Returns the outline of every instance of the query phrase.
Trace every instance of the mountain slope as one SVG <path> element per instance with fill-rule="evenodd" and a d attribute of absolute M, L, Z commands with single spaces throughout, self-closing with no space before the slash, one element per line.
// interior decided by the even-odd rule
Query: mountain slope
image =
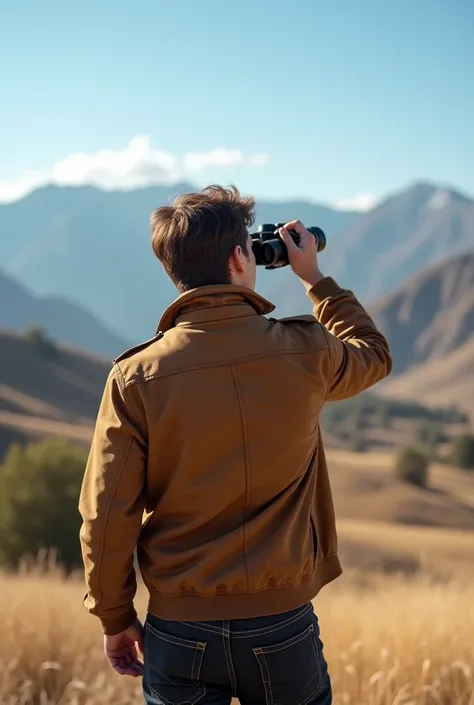
<path fill-rule="evenodd" d="M 394 374 L 378 388 L 392 398 L 416 399 L 424 403 L 459 406 L 474 415 L 474 253 L 453 257 L 446 262 L 427 269 L 410 279 L 393 293 L 374 303 L 370 308 L 372 315 L 389 340 L 394 362 Z"/>
<path fill-rule="evenodd" d="M 393 293 L 378 300 L 370 308 L 371 313 L 389 340 L 394 358 L 394 373 L 400 373 L 415 365 L 444 356 L 456 350 L 474 335 L 474 252 L 452 258 L 445 262 L 426 269 L 408 280 Z"/>
<path fill-rule="evenodd" d="M 57 344 L 50 351 L 40 349 L 17 334 L 0 330 L 0 459 L 10 443 L 15 440 L 23 442 L 27 439 L 55 435 L 66 436 L 84 444 L 88 444 L 107 375 L 112 365 L 103 359 Z"/>
<path fill-rule="evenodd" d="M 352 289 L 365 304 L 392 290 L 421 269 L 446 260 L 454 255 L 474 249 L 474 201 L 455 191 L 423 183 L 419 183 L 386 199 L 369 212 L 362 214 L 335 239 L 329 230 L 327 248 L 320 256 L 321 267 L 324 272 L 333 276 L 342 286 Z M 301 287 L 286 267 L 278 272 L 264 273 L 262 282 L 268 297 L 278 302 L 278 314 L 285 315 L 310 311 L 310 306 Z"/>
<path fill-rule="evenodd" d="M 436 406 L 448 406 L 452 405 L 468 413 L 474 421 L 474 334 L 469 339 L 457 349 L 442 357 L 433 359 L 423 364 L 413 367 L 403 374 L 392 378 L 380 386 L 379 391 L 388 397 L 406 400 L 416 399 L 425 404 Z"/>
<path fill-rule="evenodd" d="M 100 323 L 98 319 L 77 305 L 57 296 L 39 297 L 32 294 L 25 287 L 21 286 L 0 271 L 0 327 L 8 328 L 12 330 L 21 331 L 32 325 L 40 325 L 44 327 L 52 338 L 64 341 L 80 348 L 110 357 L 117 355 L 130 345 L 126 336 L 122 337 L 113 333 Z"/>
<path fill-rule="evenodd" d="M 454 190 L 442 188 L 429 184 L 420 183 L 387 199 L 348 228 L 338 244 L 338 252 L 330 252 L 331 271 L 347 286 L 353 288 L 368 300 L 394 288 L 423 268 L 474 248 L 474 201 Z"/>

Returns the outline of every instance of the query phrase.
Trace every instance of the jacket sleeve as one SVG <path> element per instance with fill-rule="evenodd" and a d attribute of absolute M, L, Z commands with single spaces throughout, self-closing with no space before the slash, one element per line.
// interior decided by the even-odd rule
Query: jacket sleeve
<path fill-rule="evenodd" d="M 108 378 L 102 398 L 80 496 L 79 509 L 83 521 L 80 536 L 87 588 L 84 604 L 90 613 L 99 617 L 105 634 L 112 635 L 127 629 L 137 617 L 133 602 L 136 591 L 136 577 L 134 567 L 134 553 L 140 534 L 144 507 L 146 459 L 147 455 L 146 442 L 139 428 L 136 415 L 130 404 L 119 368 L 115 365 Z"/>
<path fill-rule="evenodd" d="M 392 367 L 392 362 L 387 341 L 364 308 L 351 292 L 340 288 L 333 279 L 328 277 L 322 280 L 308 292 L 314 306 L 314 314 L 325 330 L 329 352 L 329 365 L 327 401 L 335 401 L 345 399 L 358 394 L 372 386 L 390 374 Z"/>

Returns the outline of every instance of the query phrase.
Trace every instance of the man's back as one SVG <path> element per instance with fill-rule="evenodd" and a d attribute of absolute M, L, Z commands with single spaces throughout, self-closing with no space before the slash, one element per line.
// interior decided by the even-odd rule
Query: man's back
<path fill-rule="evenodd" d="M 102 575 L 105 582 L 112 573 L 123 537 L 145 508 L 146 519 L 137 544 L 140 566 L 151 593 L 150 611 L 167 619 L 188 620 L 247 618 L 262 615 L 262 608 L 277 613 L 296 607 L 315 595 L 322 586 L 340 574 L 331 494 L 319 427 L 319 416 L 326 399 L 349 396 L 386 375 L 389 362 L 387 344 L 353 296 L 326 278 L 310 292 L 321 324 L 309 315 L 280 321 L 265 317 L 274 307 L 255 293 L 240 286 L 204 287 L 184 294 L 163 315 L 158 338 L 117 358 L 108 385 L 121 400 L 124 422 L 134 427 L 135 440 L 130 445 L 129 460 L 121 471 L 121 492 L 136 501 L 122 520 L 123 530 L 106 537 Z M 127 601 L 122 593 L 114 604 L 89 605 L 120 621 L 119 607 Z M 146 446 L 144 477 L 137 477 L 136 453 Z M 322 322 L 342 331 L 343 343 L 327 332 Z M 104 410 L 99 416 L 106 427 L 112 422 Z M 89 471 L 94 476 L 94 445 Z M 102 465 L 103 448 L 100 444 L 98 465 Z M 112 415 L 117 415 L 117 404 L 110 406 Z"/>

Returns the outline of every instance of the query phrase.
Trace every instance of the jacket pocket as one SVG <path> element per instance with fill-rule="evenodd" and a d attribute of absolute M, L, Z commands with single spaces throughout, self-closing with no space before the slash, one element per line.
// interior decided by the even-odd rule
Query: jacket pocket
<path fill-rule="evenodd" d="M 206 642 L 188 640 L 165 633 L 158 630 L 147 623 L 145 635 L 145 659 L 144 688 L 149 690 L 154 697 L 169 705 L 193 705 L 203 698 L 206 693 L 206 689 L 203 683 L 199 681 L 204 654 L 207 646 Z"/>
<path fill-rule="evenodd" d="M 323 657 L 319 650 L 313 623 L 302 633 L 278 644 L 252 649 L 255 655 L 259 665 L 266 697 L 266 705 L 306 705 L 322 691 L 324 684 L 322 662 Z"/>

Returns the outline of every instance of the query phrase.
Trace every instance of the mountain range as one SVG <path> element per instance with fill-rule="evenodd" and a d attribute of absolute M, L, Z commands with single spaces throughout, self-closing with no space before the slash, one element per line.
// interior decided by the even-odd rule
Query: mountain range
<path fill-rule="evenodd" d="M 138 341 L 151 335 L 162 312 L 177 294 L 151 252 L 148 220 L 153 209 L 168 202 L 178 193 L 193 190 L 193 185 L 182 183 L 172 187 L 150 187 L 127 192 L 106 192 L 93 187 L 64 187 L 48 186 L 37 190 L 17 202 L 0 206 L 1 269 L 38 295 L 64 297 L 92 312 L 120 337 Z M 398 286 L 422 268 L 474 247 L 474 201 L 459 192 L 432 184 L 419 183 L 387 198 L 366 214 L 333 210 L 327 206 L 301 201 L 257 202 L 257 223 L 283 221 L 297 217 L 309 225 L 319 225 L 327 233 L 328 245 L 321 257 L 322 270 L 333 275 L 344 286 L 354 289 L 361 300 L 366 303 Z M 277 315 L 290 315 L 310 311 L 310 305 L 300 284 L 288 267 L 277 271 L 259 271 L 258 286 L 260 292 L 275 303 Z"/>
<path fill-rule="evenodd" d="M 190 184 L 178 184 L 173 189 L 162 187 L 145 188 L 128 192 L 107 192 L 91 187 L 43 187 L 15 203 L 0 205 L 1 269 L 40 296 L 58 295 L 76 302 L 98 316 L 118 335 L 137 341 L 151 336 L 163 311 L 176 296 L 176 292 L 154 257 L 151 249 L 148 222 L 153 209 L 170 201 L 177 193 L 194 190 Z M 356 214 L 336 211 L 324 206 L 308 203 L 262 203 L 258 203 L 257 222 L 276 222 L 289 219 L 296 213 L 307 222 L 318 223 L 329 232 L 341 231 L 357 218 Z"/>
<path fill-rule="evenodd" d="M 313 202 L 257 202 L 257 223 L 278 222 L 297 217 L 309 225 L 318 225 L 326 231 L 329 244 L 320 257 L 323 271 L 334 276 L 342 286 L 353 289 L 370 310 L 389 339 L 394 359 L 394 375 L 380 387 L 381 393 L 438 404 L 455 403 L 474 412 L 473 391 L 474 377 L 474 201 L 456 190 L 435 184 L 418 183 L 388 197 L 367 213 L 342 212 Z M 0 326 L 19 331 L 39 322 L 54 339 L 111 358 L 133 343 L 151 337 L 161 314 L 177 294 L 152 254 L 147 219 L 154 208 L 170 201 L 177 194 L 194 188 L 185 182 L 174 187 L 151 187 L 128 192 L 106 192 L 93 187 L 44 187 L 15 203 L 0 205 Z M 288 266 L 276 271 L 259 270 L 258 291 L 276 304 L 276 316 L 310 312 L 310 302 Z"/>

